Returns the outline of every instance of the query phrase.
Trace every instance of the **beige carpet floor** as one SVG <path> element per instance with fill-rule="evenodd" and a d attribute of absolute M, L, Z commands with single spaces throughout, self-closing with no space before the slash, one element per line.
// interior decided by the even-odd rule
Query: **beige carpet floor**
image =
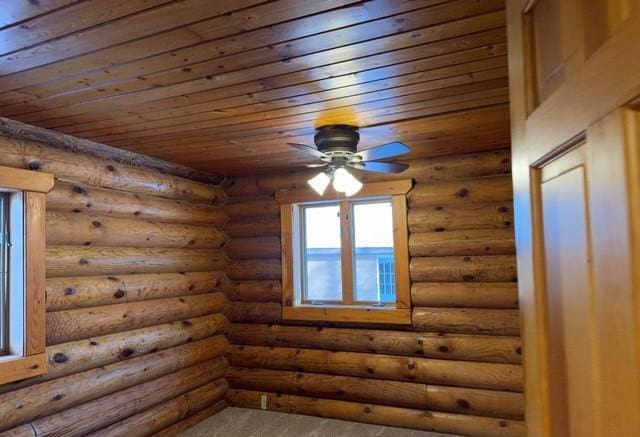
<path fill-rule="evenodd" d="M 443 437 L 452 435 L 404 429 L 400 428 L 373 425 L 301 415 L 240 408 L 227 408 L 181 434 L 182 437 Z"/>

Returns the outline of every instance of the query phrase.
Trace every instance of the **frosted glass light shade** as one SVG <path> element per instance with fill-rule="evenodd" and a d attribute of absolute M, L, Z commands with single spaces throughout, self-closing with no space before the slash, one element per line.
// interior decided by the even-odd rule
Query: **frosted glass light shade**
<path fill-rule="evenodd" d="M 363 186 L 361 182 L 359 181 L 344 168 L 337 168 L 334 174 L 333 181 L 333 185 L 334 189 L 338 192 L 344 192 L 346 196 L 351 196 L 357 193 Z"/>
<path fill-rule="evenodd" d="M 324 172 L 322 172 L 307 181 L 307 182 L 314 190 L 317 193 L 322 196 L 327 188 L 331 181 L 330 177 Z"/>

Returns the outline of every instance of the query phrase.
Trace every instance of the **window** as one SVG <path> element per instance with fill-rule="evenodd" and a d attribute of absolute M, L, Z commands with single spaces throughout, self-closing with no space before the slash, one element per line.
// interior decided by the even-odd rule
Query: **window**
<path fill-rule="evenodd" d="M 377 266 L 377 274 L 378 300 L 383 303 L 394 302 L 395 300 L 395 281 L 394 260 L 392 256 L 384 255 L 386 256 L 378 256 L 376 260 Z"/>
<path fill-rule="evenodd" d="M 4 167 L 0 167 L 0 380 L 0 384 L 35 376 L 46 372 L 45 340 L 45 195 L 53 186 L 53 177 L 47 174 Z"/>
<path fill-rule="evenodd" d="M 283 264 L 283 319 L 308 320 L 410 324 L 409 285 L 406 210 L 406 192 L 411 188 L 411 180 L 366 184 L 356 197 L 327 199 L 305 189 L 277 193 L 277 198 L 281 205 Z"/>

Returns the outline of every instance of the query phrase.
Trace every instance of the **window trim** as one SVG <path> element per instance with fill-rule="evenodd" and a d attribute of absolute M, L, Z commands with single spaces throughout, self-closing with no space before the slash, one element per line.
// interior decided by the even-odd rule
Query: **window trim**
<path fill-rule="evenodd" d="M 412 179 L 366 183 L 358 194 L 347 198 L 342 193 L 329 198 L 320 196 L 310 189 L 304 189 L 276 192 L 276 200 L 280 203 L 281 221 L 282 267 L 282 319 L 294 321 L 316 321 L 362 323 L 399 324 L 407 325 L 411 323 L 408 234 L 407 217 L 406 194 L 412 187 Z M 352 301 L 333 304 L 328 303 L 320 306 L 308 304 L 296 304 L 296 284 L 301 267 L 299 256 L 294 255 L 294 240 L 300 228 L 297 204 L 315 202 L 340 203 L 343 234 L 342 255 L 352 250 L 351 244 L 345 247 L 344 241 L 351 238 L 351 231 L 344 235 L 344 229 L 350 230 L 351 222 L 352 204 L 344 201 L 358 201 L 375 197 L 390 197 L 392 205 L 396 294 L 396 305 L 377 306 L 370 304 L 356 304 Z M 347 266 L 342 269 L 344 287 L 345 281 L 352 281 L 353 267 L 351 257 L 347 257 Z"/>
<path fill-rule="evenodd" d="M 16 334 L 15 329 L 9 330 L 9 352 L 0 356 L 0 384 L 6 383 L 39 375 L 46 373 L 47 365 L 45 350 L 46 343 L 45 328 L 45 283 L 46 279 L 45 256 L 45 196 L 54 186 L 54 177 L 50 174 L 0 166 L 0 190 L 13 193 L 11 202 L 19 202 L 20 209 L 19 220 L 21 238 L 23 242 L 21 258 L 22 273 L 17 281 L 11 280 L 9 293 L 12 303 L 9 307 L 9 326 L 18 326 L 22 329 Z"/>

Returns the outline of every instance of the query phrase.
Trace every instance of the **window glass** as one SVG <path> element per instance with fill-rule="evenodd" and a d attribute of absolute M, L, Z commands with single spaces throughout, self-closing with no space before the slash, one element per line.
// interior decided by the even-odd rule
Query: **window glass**
<path fill-rule="evenodd" d="M 354 251 L 355 279 L 355 300 L 359 302 L 382 302 L 389 303 L 396 302 L 394 263 L 393 236 L 393 224 L 392 205 L 390 200 L 370 202 L 359 202 L 353 204 Z"/>
<path fill-rule="evenodd" d="M 8 324 L 9 319 L 8 314 L 8 249 L 9 245 L 8 238 L 8 225 L 9 197 L 8 193 L 0 193 L 0 356 L 8 352 Z"/>
<path fill-rule="evenodd" d="M 303 210 L 304 237 L 303 252 L 304 286 L 304 292 L 303 301 L 342 301 L 342 285 L 341 240 L 339 205 L 333 204 L 331 205 L 307 206 Z"/>

